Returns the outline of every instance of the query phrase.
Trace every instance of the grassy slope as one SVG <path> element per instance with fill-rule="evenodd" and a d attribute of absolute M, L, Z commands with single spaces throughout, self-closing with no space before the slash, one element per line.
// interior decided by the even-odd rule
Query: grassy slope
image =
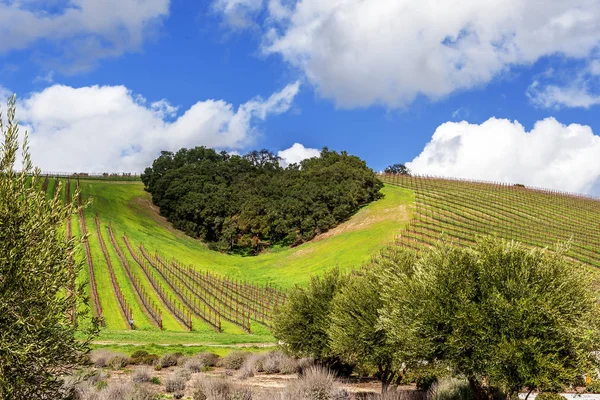
<path fill-rule="evenodd" d="M 190 263 L 199 268 L 216 272 L 235 278 L 248 280 L 254 283 L 271 283 L 285 288 L 307 282 L 311 274 L 316 274 L 336 265 L 344 269 L 358 266 L 393 239 L 395 234 L 399 233 L 411 216 L 414 197 L 411 191 L 393 187 L 384 187 L 385 198 L 362 209 L 349 221 L 336 229 L 340 233 L 293 248 L 277 250 L 254 257 L 228 255 L 208 250 L 204 244 L 173 229 L 152 207 L 149 193 L 144 192 L 142 183 L 115 183 L 92 181 L 81 181 L 84 197 L 92 196 L 94 202 L 85 213 L 91 217 L 97 212 L 104 224 L 111 222 L 116 235 L 121 236 L 124 231 L 135 246 L 142 242 L 149 251 L 157 250 L 167 257 L 174 257 L 184 263 Z"/>
<path fill-rule="evenodd" d="M 160 303 L 143 274 L 142 270 L 129 255 L 121 240 L 122 233 L 126 232 L 131 242 L 136 246 L 143 242 L 150 251 L 157 250 L 167 257 L 174 257 L 185 263 L 190 263 L 203 270 L 209 270 L 254 283 L 271 283 L 284 288 L 305 283 L 311 274 L 317 274 L 336 265 L 343 269 L 359 266 L 393 239 L 404 227 L 412 215 L 414 197 L 411 191 L 394 187 L 384 187 L 385 198 L 362 209 L 351 219 L 337 228 L 311 242 L 292 249 L 280 249 L 255 257 L 246 257 L 227 255 L 208 250 L 204 244 L 171 228 L 152 206 L 149 194 L 144 191 L 142 183 L 90 181 L 81 181 L 84 200 L 89 197 L 93 197 L 93 203 L 86 211 L 86 218 L 94 260 L 98 286 L 107 324 L 98 339 L 103 342 L 124 343 L 138 343 L 199 344 L 212 343 L 227 344 L 273 342 L 273 338 L 266 327 L 256 323 L 252 324 L 253 334 L 249 336 L 231 324 L 223 323 L 224 333 L 216 333 L 196 318 L 193 332 L 188 332 L 162 307 L 166 331 L 160 331 L 152 325 L 135 300 L 134 292 L 116 255 L 112 248 L 104 227 L 110 222 L 135 275 L 141 278 L 148 292 L 153 294 L 155 302 Z M 102 231 L 121 287 L 127 300 L 134 305 L 134 317 L 140 329 L 131 332 L 125 329 L 98 241 L 93 218 L 97 212 L 103 225 Z M 78 223 L 74 220 L 74 234 L 78 233 Z M 85 268 L 81 279 L 87 279 Z"/>

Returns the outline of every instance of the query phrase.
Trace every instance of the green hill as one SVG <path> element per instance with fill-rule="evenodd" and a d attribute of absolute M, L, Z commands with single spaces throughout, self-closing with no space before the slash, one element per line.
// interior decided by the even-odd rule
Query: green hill
<path fill-rule="evenodd" d="M 596 199 L 564 193 L 526 188 L 522 186 L 444 179 L 390 175 L 380 177 L 386 184 L 383 190 L 385 197 L 363 208 L 348 221 L 309 242 L 294 248 L 276 248 L 254 257 L 224 254 L 209 250 L 206 245 L 174 229 L 160 215 L 140 182 L 130 181 L 80 180 L 83 201 L 92 200 L 82 217 L 71 220 L 72 235 L 81 235 L 84 221 L 89 237 L 89 252 L 92 265 L 87 265 L 80 280 L 94 281 L 97 297 L 91 288 L 92 309 L 103 316 L 105 325 L 99 340 L 106 343 L 223 344 L 274 342 L 268 328 L 268 317 L 274 306 L 284 300 L 284 289 L 308 282 L 309 277 L 337 265 L 343 270 L 358 267 L 379 250 L 391 242 L 419 250 L 443 237 L 460 244 L 472 244 L 478 235 L 492 234 L 539 247 L 552 247 L 559 241 L 570 241 L 570 257 L 593 270 L 600 265 L 600 202 Z M 50 179 L 39 183 L 50 196 L 58 186 L 58 180 Z M 65 179 L 61 178 L 63 185 L 59 195 L 65 198 Z M 70 179 L 71 193 L 75 190 L 76 179 Z M 84 251 L 78 255 L 83 262 L 88 261 Z M 129 321 L 133 317 L 135 329 L 130 329 Z"/>
<path fill-rule="evenodd" d="M 294 248 L 276 248 L 252 258 L 210 251 L 205 244 L 174 229 L 160 215 L 140 182 L 92 180 L 80 179 L 81 202 L 91 201 L 84 214 L 92 265 L 85 264 L 83 279 L 95 282 L 90 287 L 91 307 L 95 314 L 101 314 L 105 322 L 99 341 L 126 343 L 217 343 L 224 344 L 274 342 L 268 330 L 268 315 L 286 288 L 307 282 L 310 277 L 337 265 L 343 270 L 357 267 L 370 259 L 371 255 L 394 240 L 412 217 L 414 197 L 410 190 L 389 186 L 383 188 L 384 198 L 363 208 L 349 220 L 309 242 Z M 78 218 L 71 221 L 73 236 L 83 233 L 82 219 Z M 52 177 L 46 186 L 49 197 L 57 185 Z M 70 179 L 70 193 L 75 191 L 77 179 Z M 62 179 L 61 196 L 65 197 L 66 179 Z M 87 263 L 87 255 L 84 250 L 79 254 L 80 260 Z M 206 273 L 211 272 L 210 279 L 222 280 L 211 286 Z M 129 321 L 133 317 L 135 330 L 130 330 Z M 153 315 L 159 316 L 162 331 Z M 246 297 L 243 292 L 244 282 L 248 290 Z M 92 292 L 95 285 L 97 296 Z"/>
<path fill-rule="evenodd" d="M 443 236 L 456 243 L 468 245 L 474 242 L 478 235 L 495 235 L 502 238 L 519 241 L 534 247 L 553 247 L 559 242 L 570 243 L 569 256 L 589 267 L 600 267 L 600 201 L 594 198 L 549 190 L 527 188 L 522 185 L 516 185 L 448 179 L 394 175 L 380 177 L 388 184 L 411 190 L 415 195 L 415 211 L 414 218 L 395 242 L 399 245 L 420 249 L 424 245 L 429 245 Z"/>

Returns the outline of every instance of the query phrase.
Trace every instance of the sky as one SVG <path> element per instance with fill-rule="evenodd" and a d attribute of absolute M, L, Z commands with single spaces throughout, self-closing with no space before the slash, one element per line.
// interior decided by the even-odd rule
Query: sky
<path fill-rule="evenodd" d="M 21 132 L 28 131 L 33 162 L 46 172 L 142 172 L 163 150 L 176 151 L 182 147 L 207 146 L 238 154 L 263 147 L 278 153 L 285 164 L 316 156 L 323 147 L 359 156 L 377 172 L 394 163 L 406 163 L 413 173 L 515 183 L 600 196 L 600 0 L 199 0 L 0 0 L 0 99 L 16 93 Z"/>

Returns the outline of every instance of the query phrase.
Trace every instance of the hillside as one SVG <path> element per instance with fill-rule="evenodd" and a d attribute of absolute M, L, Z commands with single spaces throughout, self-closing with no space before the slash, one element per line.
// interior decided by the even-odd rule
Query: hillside
<path fill-rule="evenodd" d="M 492 235 L 538 247 L 553 247 L 558 241 L 570 243 L 569 257 L 591 267 L 600 267 L 600 201 L 594 198 L 549 190 L 525 188 L 521 185 L 498 184 L 494 183 L 447 179 L 396 175 L 381 176 L 386 184 L 408 189 L 415 193 L 416 212 L 413 219 L 402 234 L 397 237 L 396 244 L 417 249 L 434 242 L 443 236 L 454 242 L 467 245 L 473 243 L 478 235 Z"/>
<path fill-rule="evenodd" d="M 91 201 L 84 214 L 84 219 L 75 218 L 70 222 L 72 235 L 81 235 L 84 228 L 89 234 L 89 266 L 86 250 L 78 254 L 85 267 L 81 279 L 89 281 L 92 312 L 104 318 L 105 328 L 98 339 L 102 342 L 139 343 L 216 343 L 227 344 L 273 342 L 268 327 L 269 315 L 276 303 L 283 301 L 283 289 L 307 282 L 310 276 L 337 265 L 342 269 L 357 267 L 369 259 L 371 255 L 392 241 L 411 218 L 413 197 L 409 190 L 390 186 L 382 189 L 386 197 L 363 208 L 348 221 L 309 242 L 294 248 L 276 248 L 252 258 L 225 254 L 209 250 L 206 245 L 172 228 L 153 205 L 141 182 L 92 180 L 80 179 L 81 202 Z M 50 198 L 60 180 L 62 184 L 60 196 L 66 199 L 66 191 L 75 192 L 77 179 L 51 179 L 39 183 Z M 129 329 L 129 319 L 134 319 L 135 330 Z"/>
<path fill-rule="evenodd" d="M 471 244 L 478 235 L 492 234 L 540 247 L 552 246 L 558 241 L 571 241 L 570 257 L 590 267 L 600 267 L 600 201 L 586 197 L 503 184 L 396 175 L 381 176 L 386 185 L 383 190 L 385 197 L 363 208 L 348 221 L 304 244 L 294 248 L 277 248 L 254 257 L 230 255 L 209 250 L 206 245 L 174 229 L 158 212 L 139 181 L 80 180 L 82 202 L 91 201 L 84 214 L 84 219 L 74 218 L 71 224 L 72 235 L 80 235 L 84 228 L 89 232 L 89 256 L 92 265 L 85 264 L 82 280 L 89 280 L 93 313 L 103 316 L 106 325 L 99 339 L 104 342 L 135 343 L 216 343 L 224 344 L 273 342 L 268 326 L 269 315 L 275 305 L 284 300 L 284 290 L 296 284 L 305 284 L 310 277 L 336 265 L 344 270 L 359 266 L 373 254 L 394 240 L 399 245 L 419 249 L 443 237 L 460 244 Z M 50 197 L 57 187 L 58 180 L 52 178 L 39 184 Z M 66 198 L 66 189 L 73 193 L 77 181 L 62 179 L 61 197 Z M 87 262 L 87 252 L 80 252 L 81 261 Z M 136 330 L 131 330 L 128 322 L 133 317 Z"/>

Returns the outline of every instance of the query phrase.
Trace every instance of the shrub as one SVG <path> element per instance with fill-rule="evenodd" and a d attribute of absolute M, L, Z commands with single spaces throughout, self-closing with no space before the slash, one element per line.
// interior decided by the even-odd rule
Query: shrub
<path fill-rule="evenodd" d="M 191 373 L 188 369 L 180 367 L 179 367 L 173 371 L 172 376 L 181 378 L 187 382 L 188 381 L 191 379 Z"/>
<path fill-rule="evenodd" d="M 142 350 L 138 350 L 134 352 L 133 352 L 130 357 L 132 360 L 142 358 L 147 356 L 150 354 L 146 351 Z"/>
<path fill-rule="evenodd" d="M 345 400 L 350 399 L 350 395 L 344 390 L 340 388 L 333 373 L 328 370 L 317 367 L 312 367 L 304 372 L 301 378 L 289 384 L 284 391 L 281 398 L 283 400 Z"/>
<path fill-rule="evenodd" d="M 77 384 L 75 389 L 75 393 L 76 399 L 81 400 L 100 400 L 100 394 L 97 390 L 94 384 L 87 382 L 82 382 Z"/>
<path fill-rule="evenodd" d="M 150 354 L 145 351 L 136 351 L 131 355 L 130 360 L 130 364 L 137 365 L 155 365 L 160 358 L 159 356 L 154 354 Z"/>
<path fill-rule="evenodd" d="M 245 361 L 250 355 L 250 353 L 238 351 L 232 351 L 225 357 L 221 359 L 219 364 L 226 369 L 230 369 L 237 370 L 241 368 Z"/>
<path fill-rule="evenodd" d="M 110 375 L 107 371 L 99 369 L 95 370 L 89 371 L 84 372 L 83 377 L 83 379 L 91 384 L 95 385 L 102 381 L 104 381 L 108 379 Z"/>
<path fill-rule="evenodd" d="M 366 396 L 363 400 L 428 400 L 426 396 L 423 391 L 407 390 L 397 390 L 391 389 L 382 394 L 371 394 Z"/>
<path fill-rule="evenodd" d="M 255 370 L 254 364 L 250 362 L 247 362 L 251 359 L 247 359 L 242 366 L 238 371 L 238 372 L 236 376 L 240 379 L 244 380 L 254 376 L 256 371 Z"/>
<path fill-rule="evenodd" d="M 114 356 L 108 360 L 107 365 L 110 369 L 116 370 L 121 369 L 125 367 L 129 364 L 129 358 L 125 356 L 117 355 L 115 356 Z"/>
<path fill-rule="evenodd" d="M 204 363 L 200 358 L 196 357 L 192 357 L 187 359 L 184 365 L 184 367 L 193 373 L 201 372 L 205 370 L 206 369 L 206 365 Z"/>
<path fill-rule="evenodd" d="M 132 381 L 135 383 L 143 383 L 148 382 L 151 380 L 152 376 L 152 371 L 150 368 L 146 367 L 141 367 L 143 368 L 137 368 L 134 372 L 132 376 Z"/>
<path fill-rule="evenodd" d="M 225 379 L 219 379 L 202 377 L 194 382 L 193 385 L 195 389 L 193 395 L 193 400 L 252 400 L 252 395 L 250 389 L 236 385 Z"/>
<path fill-rule="evenodd" d="M 129 383 L 116 383 L 111 385 L 102 391 L 102 400 L 115 400 L 132 399 L 135 391 L 135 387 Z"/>
<path fill-rule="evenodd" d="M 150 379 L 150 383 L 157 385 L 160 385 L 161 383 L 160 379 L 158 379 L 160 378 L 155 376 Z"/>
<path fill-rule="evenodd" d="M 564 400 L 565 398 L 559 394 L 558 393 L 546 392 L 542 392 L 536 396 L 536 400 Z"/>
<path fill-rule="evenodd" d="M 302 358 L 297 361 L 297 371 L 296 371 L 299 375 L 303 375 L 305 371 L 313 367 L 314 367 L 315 363 L 314 364 L 314 359 L 309 357 L 304 357 L 306 358 Z"/>
<path fill-rule="evenodd" d="M 428 392 L 428 400 L 474 400 L 475 398 L 473 393 L 467 381 L 463 379 L 449 378 L 445 378 L 432 385 Z"/>
<path fill-rule="evenodd" d="M 282 361 L 280 365 L 280 373 L 286 375 L 297 373 L 298 369 L 298 361 L 295 359 L 291 357 L 287 357 L 282 360 Z"/>
<path fill-rule="evenodd" d="M 203 362 L 203 364 L 209 367 L 214 367 L 216 366 L 218 362 L 220 357 L 216 354 L 208 352 L 203 352 L 195 355 L 194 357 L 199 360 Z"/>
<path fill-rule="evenodd" d="M 281 363 L 285 357 L 281 352 L 269 352 L 265 357 L 263 363 L 263 368 L 266 373 L 271 374 L 280 373 L 280 367 Z"/>
<path fill-rule="evenodd" d="M 159 365 L 163 368 L 166 368 L 177 365 L 178 357 L 176 354 L 170 353 L 165 355 L 160 359 Z"/>
<path fill-rule="evenodd" d="M 171 393 L 175 392 L 182 391 L 185 389 L 186 384 L 186 380 L 181 376 L 169 376 L 165 382 L 165 388 L 166 392 Z"/>
<path fill-rule="evenodd" d="M 102 368 L 107 366 L 109 360 L 115 356 L 126 356 L 120 353 L 116 353 L 112 351 L 104 349 L 98 349 L 90 352 L 89 357 L 93 365 L 97 368 Z"/>

